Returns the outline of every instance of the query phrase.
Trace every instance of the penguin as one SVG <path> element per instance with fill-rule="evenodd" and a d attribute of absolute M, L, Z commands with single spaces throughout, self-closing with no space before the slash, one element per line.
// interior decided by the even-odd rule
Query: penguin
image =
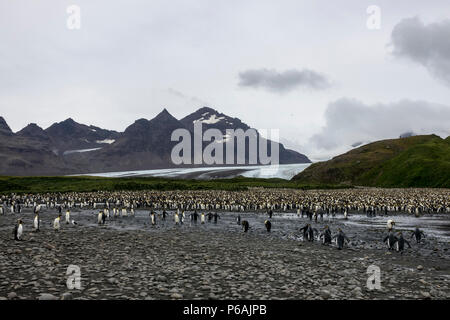
<path fill-rule="evenodd" d="M 156 220 L 155 213 L 153 211 L 150 213 L 151 219 L 151 223 L 153 226 L 156 225 Z"/>
<path fill-rule="evenodd" d="M 412 230 L 411 238 L 414 237 L 415 237 L 417 245 L 418 244 L 419 244 L 422 238 L 422 236 L 425 237 L 425 235 L 417 226 L 416 228 L 413 232 Z"/>
<path fill-rule="evenodd" d="M 238 225 L 242 224 L 241 223 L 241 218 L 239 214 L 236 219 Z"/>
<path fill-rule="evenodd" d="M 36 232 L 40 231 L 40 225 L 39 214 L 37 213 L 36 212 L 33 224 L 34 228 L 35 233 Z"/>
<path fill-rule="evenodd" d="M 99 225 L 102 224 L 103 220 L 103 212 L 101 211 L 100 210 L 97 216 L 97 221 Z"/>
<path fill-rule="evenodd" d="M 244 230 L 244 232 L 247 232 L 249 228 L 249 224 L 247 220 L 243 220 L 242 222 L 242 226 Z"/>
<path fill-rule="evenodd" d="M 217 219 L 221 217 L 216 213 L 218 212 L 215 212 L 214 215 L 214 223 L 217 223 Z"/>
<path fill-rule="evenodd" d="M 396 242 L 396 251 L 401 253 L 402 255 L 405 248 L 405 243 L 407 244 L 410 249 L 412 247 L 406 239 L 404 239 L 402 232 L 399 232 L 399 236 Z"/>
<path fill-rule="evenodd" d="M 331 244 L 332 242 L 332 238 L 331 231 L 327 225 L 324 228 L 324 230 L 319 237 L 320 238 L 322 238 L 322 244 L 327 245 Z"/>
<path fill-rule="evenodd" d="M 394 245 L 397 240 L 398 240 L 397 238 L 391 230 L 388 234 L 383 240 L 383 242 L 387 242 L 387 246 L 389 250 L 393 250 L 394 249 Z"/>
<path fill-rule="evenodd" d="M 72 226 L 73 225 L 77 225 L 78 224 L 73 218 L 71 221 Z"/>
<path fill-rule="evenodd" d="M 349 242 L 349 240 L 344 233 L 339 227 L 338 229 L 338 233 L 333 237 L 336 238 L 336 242 L 339 250 L 343 249 L 343 247 L 345 243 L 345 241 Z"/>
<path fill-rule="evenodd" d="M 162 220 L 165 221 L 166 219 L 167 212 L 164 210 L 163 209 L 162 216 Z"/>
<path fill-rule="evenodd" d="M 66 212 L 65 218 L 66 224 L 69 224 L 70 222 L 70 212 L 68 209 Z"/>
<path fill-rule="evenodd" d="M 268 215 L 271 220 L 273 213 L 273 211 L 271 209 L 268 211 Z"/>
<path fill-rule="evenodd" d="M 394 224 L 395 226 L 395 221 L 393 219 L 389 219 L 387 222 L 387 225 L 388 231 L 392 231 L 393 229 Z"/>
<path fill-rule="evenodd" d="M 19 218 L 16 226 L 15 226 L 13 234 L 14 234 L 14 240 L 20 241 L 23 233 L 23 226 L 21 218 L 20 220 Z"/>
<path fill-rule="evenodd" d="M 201 224 L 204 224 L 205 222 L 205 214 L 203 213 L 201 213 Z"/>
<path fill-rule="evenodd" d="M 317 230 L 312 228 L 310 224 L 307 224 L 302 228 L 298 231 L 303 231 L 303 239 L 311 242 L 314 241 L 314 234 L 315 230 L 317 233 Z"/>
<path fill-rule="evenodd" d="M 178 212 L 176 212 L 174 217 L 175 221 L 175 224 L 178 225 L 180 221 L 179 217 Z"/>
<path fill-rule="evenodd" d="M 267 232 L 270 232 L 271 230 L 271 222 L 269 220 L 265 220 L 265 222 L 264 222 Z"/>
<path fill-rule="evenodd" d="M 59 231 L 60 229 L 60 221 L 61 215 L 59 214 L 57 218 L 55 218 L 53 223 L 53 227 L 55 231 Z"/>
<path fill-rule="evenodd" d="M 344 219 L 347 220 L 348 218 L 348 213 L 346 208 L 344 211 Z"/>

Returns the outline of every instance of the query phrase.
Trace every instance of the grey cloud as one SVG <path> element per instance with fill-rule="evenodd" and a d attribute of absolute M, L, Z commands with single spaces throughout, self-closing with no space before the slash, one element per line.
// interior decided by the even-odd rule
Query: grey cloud
<path fill-rule="evenodd" d="M 450 19 L 426 25 L 417 17 L 411 18 L 404 19 L 395 26 L 391 35 L 391 43 L 393 47 L 393 54 L 398 57 L 402 57 L 407 58 L 426 67 L 429 72 L 435 77 L 441 80 L 445 83 L 450 86 Z"/>
<path fill-rule="evenodd" d="M 272 69 L 253 69 L 244 71 L 238 74 L 240 79 L 239 86 L 243 87 L 262 88 L 278 92 L 286 92 L 294 89 L 298 87 L 305 87 L 318 90 L 330 87 L 330 84 L 327 78 L 323 75 L 312 70 L 304 69 L 300 71 L 298 70 L 292 69 L 280 72 Z"/>
<path fill-rule="evenodd" d="M 341 152 L 351 149 L 352 145 L 359 142 L 365 143 L 377 140 L 392 138 L 397 138 L 402 134 L 408 132 L 413 132 L 416 134 L 436 134 L 446 138 L 450 133 L 450 106 L 446 106 L 423 101 L 417 101 L 403 100 L 394 103 L 384 104 L 367 105 L 355 99 L 343 98 L 329 104 L 325 112 L 325 117 L 326 123 L 320 132 L 312 137 L 310 143 L 316 147 L 325 150 L 338 150 Z"/>

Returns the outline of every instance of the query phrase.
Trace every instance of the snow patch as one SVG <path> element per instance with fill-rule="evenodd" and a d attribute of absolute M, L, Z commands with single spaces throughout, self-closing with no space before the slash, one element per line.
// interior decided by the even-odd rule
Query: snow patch
<path fill-rule="evenodd" d="M 105 139 L 103 140 L 96 140 L 96 143 L 103 144 L 111 144 L 115 142 L 115 139 Z"/>
<path fill-rule="evenodd" d="M 225 117 L 224 116 L 220 117 L 217 117 L 216 114 L 212 114 L 208 119 L 205 119 L 204 114 L 203 114 L 201 118 L 197 120 L 194 120 L 193 123 L 195 123 L 199 121 L 206 124 L 214 124 L 220 121 L 225 119 Z"/>
<path fill-rule="evenodd" d="M 80 153 L 93 151 L 101 149 L 101 147 L 97 148 L 84 149 L 74 150 L 68 150 L 63 153 L 63 155 L 66 155 L 74 153 Z"/>

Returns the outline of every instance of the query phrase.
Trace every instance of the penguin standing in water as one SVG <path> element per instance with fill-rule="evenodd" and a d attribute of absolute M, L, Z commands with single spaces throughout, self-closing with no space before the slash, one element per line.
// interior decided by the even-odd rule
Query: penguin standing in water
<path fill-rule="evenodd" d="M 208 222 L 212 222 L 210 221 L 212 220 L 214 215 L 210 212 L 208 214 Z"/>
<path fill-rule="evenodd" d="M 425 235 L 417 226 L 416 229 L 413 231 L 412 232 L 411 238 L 414 237 L 415 237 L 417 245 L 418 244 L 419 244 L 422 238 L 422 236 L 425 237 Z"/>
<path fill-rule="evenodd" d="M 348 218 L 348 212 L 346 207 L 344 210 L 344 219 L 347 220 Z"/>
<path fill-rule="evenodd" d="M 242 226 L 244 230 L 244 232 L 247 232 L 249 228 L 249 224 L 247 220 L 243 220 L 242 222 Z"/>
<path fill-rule="evenodd" d="M 214 223 L 217 223 L 217 219 L 221 217 L 216 213 L 218 212 L 215 212 L 214 215 Z"/>
<path fill-rule="evenodd" d="M 338 234 L 333 237 L 336 238 L 336 243 L 338 247 L 338 250 L 344 249 L 343 248 L 346 240 L 348 243 L 350 240 L 348 238 L 340 228 L 338 228 Z"/>
<path fill-rule="evenodd" d="M 55 231 L 59 231 L 60 229 L 60 224 L 61 214 L 59 214 L 57 218 L 55 218 L 53 223 L 53 227 Z"/>
<path fill-rule="evenodd" d="M 198 214 L 196 210 L 195 210 L 193 214 L 192 215 L 192 219 L 190 219 L 194 221 L 194 223 L 197 223 L 198 218 Z"/>
<path fill-rule="evenodd" d="M 156 225 L 156 221 L 155 212 L 153 211 L 152 210 L 150 214 L 151 218 L 151 222 L 152 226 L 155 226 Z"/>
<path fill-rule="evenodd" d="M 412 247 L 406 239 L 404 239 L 402 232 L 399 232 L 399 236 L 397 240 L 395 246 L 396 244 L 396 251 L 401 253 L 402 255 L 405 248 L 405 243 L 407 244 L 410 249 Z"/>
<path fill-rule="evenodd" d="M 162 216 L 162 220 L 165 221 L 166 219 L 167 212 L 164 210 L 163 209 Z"/>
<path fill-rule="evenodd" d="M 176 225 L 178 225 L 180 221 L 178 212 L 176 212 L 174 216 L 174 220 Z"/>
<path fill-rule="evenodd" d="M 182 211 L 181 218 L 181 224 L 184 224 L 185 218 L 185 213 L 186 212 Z"/>
<path fill-rule="evenodd" d="M 201 216 L 201 224 L 204 224 L 205 222 L 205 215 L 202 211 Z"/>
<path fill-rule="evenodd" d="M 273 213 L 274 212 L 270 209 L 269 208 L 268 215 L 271 220 Z"/>
<path fill-rule="evenodd" d="M 314 241 L 314 234 L 315 230 L 317 233 L 317 230 L 312 228 L 310 224 L 307 224 L 302 228 L 298 231 L 303 232 L 303 239 L 311 242 Z"/>
<path fill-rule="evenodd" d="M 395 225 L 395 221 L 393 219 L 389 219 L 387 222 L 387 227 L 389 232 L 393 230 L 393 226 Z"/>
<path fill-rule="evenodd" d="M 70 212 L 71 211 L 67 210 L 65 216 L 65 220 L 66 224 L 69 224 L 70 222 Z"/>
<path fill-rule="evenodd" d="M 265 220 L 265 224 L 264 222 L 267 232 L 270 232 L 271 231 L 271 227 L 272 225 L 270 221 L 269 220 Z"/>
<path fill-rule="evenodd" d="M 33 224 L 34 228 L 35 233 L 36 232 L 40 231 L 40 225 L 39 214 L 36 212 Z"/>
<path fill-rule="evenodd" d="M 394 234 L 394 233 L 391 229 L 388 234 L 383 240 L 383 242 L 387 242 L 387 246 L 389 250 L 393 250 L 394 249 L 394 245 L 398 239 L 397 238 Z"/>
<path fill-rule="evenodd" d="M 241 223 L 241 218 L 239 214 L 236 219 L 238 225 L 242 224 Z"/>
<path fill-rule="evenodd" d="M 330 228 L 326 225 L 324 228 L 324 230 L 319 237 L 319 239 L 322 239 L 322 244 L 327 245 L 331 244 L 332 242 L 332 237 Z"/>
<path fill-rule="evenodd" d="M 22 220 L 20 219 L 18 219 L 17 225 L 15 227 L 13 232 L 14 236 L 14 240 L 20 241 L 23 233 L 23 227 Z"/>

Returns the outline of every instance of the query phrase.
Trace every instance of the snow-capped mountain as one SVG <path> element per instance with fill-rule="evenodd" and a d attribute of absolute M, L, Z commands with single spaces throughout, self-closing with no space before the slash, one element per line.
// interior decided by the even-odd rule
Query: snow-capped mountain
<path fill-rule="evenodd" d="M 241 129 L 245 131 L 250 127 L 237 118 L 233 118 L 208 107 L 203 107 L 180 120 L 176 119 L 165 109 L 152 119 L 138 119 L 121 133 L 114 131 L 77 123 L 71 118 L 55 124 L 44 130 L 35 124 L 31 124 L 16 133 L 12 132 L 4 119 L 0 117 L 0 160 L 4 160 L 0 168 L 0 174 L 25 175 L 53 175 L 81 173 L 92 173 L 131 170 L 138 170 L 155 169 L 176 167 L 171 158 L 171 151 L 178 141 L 171 141 L 172 132 L 176 129 L 185 129 L 192 133 L 192 146 L 194 142 L 194 123 L 202 122 L 203 131 L 212 128 L 218 129 L 223 133 L 223 137 L 215 142 L 227 142 L 230 138 L 226 133 L 226 129 Z M 304 155 L 292 150 L 286 149 L 279 143 L 280 164 L 301 163 L 310 163 L 309 159 Z M 246 164 L 250 164 L 246 153 Z M 195 166 L 184 163 L 184 167 Z M 209 142 L 203 142 L 203 149 Z"/>

